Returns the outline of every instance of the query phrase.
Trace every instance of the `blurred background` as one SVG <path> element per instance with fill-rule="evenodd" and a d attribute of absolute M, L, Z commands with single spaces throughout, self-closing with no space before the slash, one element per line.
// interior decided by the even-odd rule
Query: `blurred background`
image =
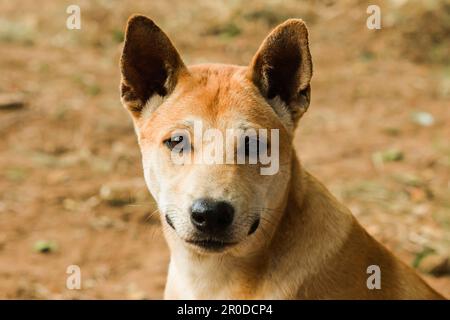
<path fill-rule="evenodd" d="M 160 230 L 158 213 L 144 185 L 139 152 L 131 122 L 119 99 L 119 60 L 127 18 L 134 13 L 147 14 L 170 36 L 187 64 L 206 62 L 247 64 L 268 32 L 287 18 L 300 17 L 308 23 L 314 67 L 311 107 L 300 123 L 295 143 L 303 165 L 328 186 L 335 195 L 348 206 L 369 232 L 408 264 L 417 269 L 433 287 L 450 297 L 450 0 L 319 1 L 212 1 L 202 0 L 138 1 L 88 0 L 54 1 L 0 1 L 0 298 L 107 298 L 150 299 L 162 297 L 168 260 L 168 252 Z M 66 289 L 66 270 L 69 265 L 81 266 L 82 290 Z M 368 4 L 380 5 L 382 29 L 370 31 L 366 26 Z M 81 30 L 68 30 L 66 9 L 71 3 L 81 7 Z"/>

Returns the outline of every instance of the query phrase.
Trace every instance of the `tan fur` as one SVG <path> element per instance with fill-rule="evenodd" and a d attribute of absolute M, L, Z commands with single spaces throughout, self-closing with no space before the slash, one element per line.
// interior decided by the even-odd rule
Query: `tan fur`
<path fill-rule="evenodd" d="M 301 20 L 289 20 L 274 30 L 263 43 L 248 67 L 214 64 L 185 67 L 167 36 L 150 20 L 140 15 L 129 20 L 122 63 L 122 100 L 132 115 L 143 157 L 144 176 L 148 186 L 160 209 L 164 233 L 170 247 L 171 255 L 165 298 L 174 299 L 437 299 L 442 297 L 433 290 L 411 269 L 398 260 L 386 249 L 365 232 L 349 211 L 332 196 L 318 181 L 302 168 L 292 147 L 294 129 L 299 119 L 309 106 L 312 66 L 306 26 Z M 193 130 L 190 126 L 194 120 L 201 120 L 206 128 L 215 128 L 224 132 L 228 128 L 250 127 L 280 129 L 280 168 L 278 173 L 272 176 L 259 175 L 258 165 L 173 165 L 162 142 L 177 129 Z M 237 211 L 229 239 L 237 244 L 221 253 L 208 253 L 184 242 L 194 234 L 188 218 L 189 207 L 194 199 L 206 196 L 226 200 L 233 204 Z M 368 265 L 380 265 L 382 289 L 369 290 L 366 285 Z M 262 218 L 257 232 L 248 236 L 247 231 L 256 215 Z M 167 225 L 165 214 L 172 218 L 175 230 Z M 200 146 L 194 145 L 194 152 Z"/>

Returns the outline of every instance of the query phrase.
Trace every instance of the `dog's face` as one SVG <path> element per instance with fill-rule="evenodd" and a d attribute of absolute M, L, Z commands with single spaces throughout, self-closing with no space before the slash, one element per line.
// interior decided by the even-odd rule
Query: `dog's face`
<path fill-rule="evenodd" d="M 296 123 L 309 105 L 310 82 L 312 71 L 306 28 L 301 20 L 290 20 L 275 29 L 263 43 L 249 67 L 211 64 L 186 67 L 168 38 L 151 20 L 142 16 L 135 16 L 129 20 L 121 63 L 122 73 L 122 101 L 132 115 L 142 154 L 145 180 L 150 191 L 158 204 L 167 238 L 201 253 L 237 251 L 264 245 L 264 239 L 270 237 L 283 211 L 289 186 L 292 147 L 291 142 Z"/>

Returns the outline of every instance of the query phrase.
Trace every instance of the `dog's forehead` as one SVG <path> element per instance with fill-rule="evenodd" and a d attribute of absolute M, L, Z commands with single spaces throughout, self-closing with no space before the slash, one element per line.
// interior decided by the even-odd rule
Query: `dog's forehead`
<path fill-rule="evenodd" d="M 201 122 L 204 129 L 211 128 L 222 130 L 245 127 L 268 128 L 279 128 L 281 125 L 276 115 L 260 94 L 258 90 L 246 76 L 247 68 L 232 65 L 209 64 L 189 67 L 189 75 L 180 79 L 174 92 L 154 113 L 143 130 L 144 136 L 151 137 L 157 140 L 163 135 L 177 127 L 184 127 L 186 123 Z"/>
<path fill-rule="evenodd" d="M 192 113 L 206 120 L 217 123 L 238 122 L 260 122 L 268 117 L 271 113 L 264 99 L 260 95 L 258 90 L 247 77 L 246 72 L 248 68 L 239 66 L 216 64 L 208 64 L 189 67 L 190 75 L 184 94 L 180 95 L 180 104 L 185 106 Z"/>
<path fill-rule="evenodd" d="M 198 65 L 190 68 L 192 86 L 190 87 L 191 95 L 200 103 L 209 107 L 209 113 L 214 112 L 222 114 L 234 107 L 239 107 L 244 102 L 252 102 L 253 94 L 253 89 L 245 75 L 245 68 L 231 65 Z"/>

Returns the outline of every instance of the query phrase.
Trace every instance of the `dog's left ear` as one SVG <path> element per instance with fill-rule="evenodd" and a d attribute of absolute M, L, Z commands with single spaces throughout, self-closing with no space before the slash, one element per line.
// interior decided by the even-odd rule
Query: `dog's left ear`
<path fill-rule="evenodd" d="M 177 51 L 167 36 L 153 21 L 146 17 L 141 15 L 135 15 L 129 19 L 125 36 L 125 42 L 121 59 L 121 71 L 122 75 L 121 88 L 121 95 L 123 103 L 137 119 L 141 115 L 141 111 L 145 107 L 147 102 L 154 97 L 158 98 L 151 108 L 156 108 L 158 104 L 161 100 L 172 92 L 180 75 L 187 70 Z"/>
<path fill-rule="evenodd" d="M 291 118 L 295 124 L 308 107 L 310 102 L 310 83 L 312 75 L 312 61 L 308 44 L 308 31 L 304 22 L 300 19 L 290 19 L 285 22 L 274 29 L 263 42 L 253 59 L 250 66 L 248 76 L 259 89 L 262 95 L 268 100 L 270 104 L 276 103 L 274 98 L 279 98 L 284 105 L 289 111 Z"/>

